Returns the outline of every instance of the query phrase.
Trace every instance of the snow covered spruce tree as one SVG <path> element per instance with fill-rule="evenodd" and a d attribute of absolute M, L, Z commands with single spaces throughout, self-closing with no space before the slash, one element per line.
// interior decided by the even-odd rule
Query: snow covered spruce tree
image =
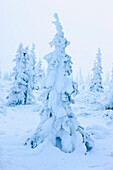
<path fill-rule="evenodd" d="M 41 120 L 36 132 L 33 137 L 28 139 L 25 143 L 25 145 L 30 142 L 32 148 L 36 148 L 39 144 L 43 143 L 46 138 L 48 138 L 51 143 L 62 151 L 66 153 L 69 153 L 74 151 L 75 150 L 81 151 L 85 152 L 91 150 L 93 146 L 93 142 L 90 137 L 84 130 L 80 125 L 76 118 L 76 117 L 72 111 L 70 104 L 73 103 L 73 99 L 71 97 L 73 90 L 72 81 L 73 83 L 72 74 L 72 68 L 71 64 L 72 64 L 71 58 L 67 53 L 66 55 L 65 49 L 70 43 L 71 42 L 67 41 L 62 30 L 62 27 L 59 21 L 57 14 L 54 15 L 56 21 L 52 22 L 56 25 L 57 32 L 54 38 L 50 44 L 50 45 L 55 47 L 55 50 L 44 57 L 48 64 L 47 72 L 47 76 L 45 80 L 45 84 L 43 92 L 40 98 L 43 104 L 41 109 L 40 112 Z"/>
<path fill-rule="evenodd" d="M 30 78 L 31 88 L 34 89 L 35 81 L 36 76 L 35 78 L 36 74 L 36 69 L 35 71 L 36 67 L 36 62 L 35 49 L 35 44 L 32 44 L 32 49 L 30 51 L 29 58 L 30 62 L 29 60 L 30 64 L 29 65 L 30 74 L 31 74 Z"/>
<path fill-rule="evenodd" d="M 90 91 L 94 91 L 101 92 L 103 91 L 102 80 L 101 74 L 104 72 L 102 72 L 101 61 L 101 52 L 99 47 L 98 49 L 97 58 L 96 56 L 97 60 L 97 61 L 94 62 L 93 74 L 90 86 Z"/>
<path fill-rule="evenodd" d="M 31 86 L 32 80 L 32 76 L 33 76 L 31 68 L 32 68 L 32 63 L 30 61 L 31 54 L 30 56 L 29 51 L 28 47 L 27 47 L 24 49 L 22 44 L 20 44 L 17 52 L 16 57 L 14 60 L 16 63 L 16 65 L 13 70 L 14 70 L 13 74 L 14 78 L 13 86 L 12 87 L 8 97 L 7 96 L 8 102 L 9 103 L 7 104 L 12 105 L 27 104 L 30 103 L 33 97 L 32 92 L 32 84 Z"/>
<path fill-rule="evenodd" d="M 23 49 L 24 51 L 23 47 L 22 43 L 21 43 L 18 48 L 16 56 L 14 60 L 12 61 L 16 62 L 16 66 L 13 68 L 13 72 L 14 71 L 12 75 L 14 76 L 14 80 L 13 85 L 7 98 L 8 99 L 8 103 L 9 105 L 13 105 L 22 104 L 22 97 L 23 99 L 22 94 L 21 87 L 20 83 L 21 85 L 20 81 L 21 82 L 20 76 L 21 72 L 21 61 L 23 53 Z"/>
<path fill-rule="evenodd" d="M 45 76 L 44 70 L 42 68 L 42 62 L 40 58 L 39 57 L 38 65 L 37 63 L 36 70 L 35 83 L 35 89 L 37 89 L 37 90 L 41 88 L 43 80 L 44 80 Z"/>
<path fill-rule="evenodd" d="M 113 110 L 113 63 L 112 65 L 112 69 L 111 76 L 111 80 L 109 86 L 109 92 L 106 103 L 105 104 L 105 108 L 106 110 L 109 109 Z"/>

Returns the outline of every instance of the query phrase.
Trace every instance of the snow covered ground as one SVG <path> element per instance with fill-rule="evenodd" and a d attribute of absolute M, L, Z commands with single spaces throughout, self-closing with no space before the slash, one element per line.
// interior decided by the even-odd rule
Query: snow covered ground
<path fill-rule="evenodd" d="M 10 88 L 11 83 L 6 81 L 7 82 L 0 81 L 0 109 L 0 126 L 0 170 L 90 170 L 113 170 L 113 111 L 108 110 L 108 111 L 104 110 L 104 103 L 106 99 L 106 93 L 108 92 L 93 94 L 86 92 L 88 91 L 83 91 L 75 97 L 75 105 L 73 106 L 73 110 L 77 116 L 77 118 L 81 124 L 87 131 L 91 136 L 94 141 L 95 145 L 94 149 L 86 155 L 80 153 L 76 150 L 75 152 L 71 153 L 62 153 L 59 149 L 55 147 L 47 140 L 42 144 L 35 149 L 31 149 L 29 145 L 24 147 L 24 142 L 28 137 L 32 136 L 36 129 L 40 120 L 38 113 L 36 111 L 37 106 L 35 103 L 32 105 L 28 105 L 24 106 L 24 105 L 13 107 L 8 107 L 6 104 L 6 97 Z"/>

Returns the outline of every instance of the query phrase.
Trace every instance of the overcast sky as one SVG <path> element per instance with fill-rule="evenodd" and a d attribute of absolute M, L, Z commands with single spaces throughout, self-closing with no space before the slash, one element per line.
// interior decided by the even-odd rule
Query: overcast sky
<path fill-rule="evenodd" d="M 49 44 L 56 32 L 54 25 L 51 23 L 54 19 L 53 15 L 56 11 L 58 14 L 66 37 L 71 43 L 67 50 L 68 54 L 71 55 L 74 63 L 73 67 L 75 72 L 80 67 L 82 68 L 82 72 L 86 74 L 91 71 L 97 52 L 99 46 L 102 52 L 102 63 L 103 67 L 104 75 L 111 70 L 113 59 L 113 0 L 0 0 L 0 61 L 2 69 L 2 73 L 5 73 L 7 71 L 11 71 L 14 65 L 12 61 L 15 56 L 19 43 L 23 43 L 25 46 L 28 45 L 31 47 L 32 43 L 34 42 L 36 46 L 36 53 L 37 57 L 42 57 L 51 51 Z"/>

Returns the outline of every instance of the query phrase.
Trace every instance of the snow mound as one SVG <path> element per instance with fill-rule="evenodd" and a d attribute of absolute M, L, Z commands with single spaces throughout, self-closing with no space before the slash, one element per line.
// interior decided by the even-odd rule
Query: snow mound
<path fill-rule="evenodd" d="M 88 132 L 92 135 L 94 135 L 92 136 L 96 139 L 104 139 L 108 134 L 109 136 L 109 129 L 106 128 L 102 126 L 96 125 L 94 125 L 90 127 L 87 127 Z"/>

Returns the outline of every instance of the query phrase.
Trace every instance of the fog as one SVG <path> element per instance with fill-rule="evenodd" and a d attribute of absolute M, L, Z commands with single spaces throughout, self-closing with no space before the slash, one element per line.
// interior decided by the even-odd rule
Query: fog
<path fill-rule="evenodd" d="M 41 57 L 41 58 L 52 50 L 49 45 L 49 43 L 55 35 L 56 31 L 54 25 L 51 23 L 54 19 L 53 14 L 57 12 L 65 34 L 65 37 L 72 43 L 67 48 L 67 53 L 72 57 L 73 63 L 74 77 L 79 68 L 81 68 L 84 76 L 91 72 L 98 48 L 100 47 L 102 54 L 102 63 L 104 75 L 105 77 L 107 72 L 111 70 L 113 59 L 113 8 L 113 0 L 80 0 L 44 0 L 0 0 L 0 61 L 1 65 L 2 75 L 6 72 L 12 71 L 14 64 L 12 60 L 15 56 L 19 43 L 23 43 L 24 47 L 28 45 L 31 47 L 32 43 L 35 43 L 36 47 L 36 54 L 37 58 Z"/>

